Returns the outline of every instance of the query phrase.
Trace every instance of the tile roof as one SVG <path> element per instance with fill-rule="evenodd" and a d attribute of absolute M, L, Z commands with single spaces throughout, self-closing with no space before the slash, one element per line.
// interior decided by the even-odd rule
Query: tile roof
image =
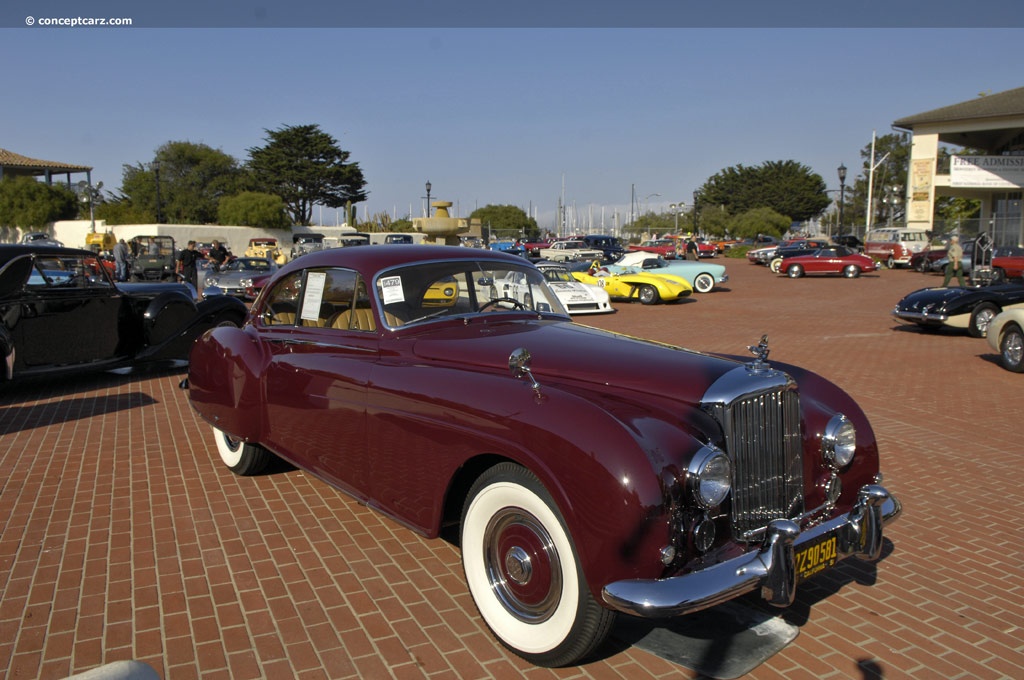
<path fill-rule="evenodd" d="M 61 172 L 78 171 L 88 171 L 93 170 L 91 166 L 76 165 L 51 161 L 35 159 L 31 158 L 0 148 L 0 167 L 23 168 L 30 169 L 47 170 L 47 169 Z"/>
<path fill-rule="evenodd" d="M 982 96 L 963 102 L 902 118 L 893 123 L 894 127 L 911 130 L 916 125 L 920 124 L 950 122 L 960 120 L 1024 115 L 1024 87 L 993 94 Z"/>

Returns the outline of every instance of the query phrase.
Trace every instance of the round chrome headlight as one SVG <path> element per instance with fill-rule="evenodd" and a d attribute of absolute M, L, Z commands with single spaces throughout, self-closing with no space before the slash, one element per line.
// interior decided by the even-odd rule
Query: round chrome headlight
<path fill-rule="evenodd" d="M 731 489 L 731 463 L 728 457 L 718 448 L 711 445 L 705 445 L 693 458 L 688 469 L 687 485 L 690 493 L 696 502 L 704 508 L 711 508 L 720 505 L 725 499 Z"/>
<path fill-rule="evenodd" d="M 837 470 L 846 467 L 853 459 L 856 449 L 856 430 L 852 423 L 843 414 L 837 414 L 831 418 L 826 426 L 822 439 L 822 453 L 826 463 Z"/>

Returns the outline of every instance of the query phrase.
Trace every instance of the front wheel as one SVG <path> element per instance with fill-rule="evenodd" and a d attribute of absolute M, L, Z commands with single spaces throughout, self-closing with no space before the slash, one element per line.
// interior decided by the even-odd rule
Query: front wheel
<path fill-rule="evenodd" d="M 715 282 L 714 277 L 706 273 L 700 273 L 694 280 L 693 287 L 696 292 L 701 293 L 708 293 L 714 288 Z"/>
<path fill-rule="evenodd" d="M 645 305 L 650 305 L 655 304 L 659 301 L 660 296 L 656 288 L 653 285 L 645 284 L 638 289 L 638 296 L 641 303 Z"/>
<path fill-rule="evenodd" d="M 997 306 L 991 303 L 986 302 L 978 305 L 971 314 L 968 330 L 970 336 L 978 338 L 985 337 L 991 320 L 998 314 L 999 310 Z"/>
<path fill-rule="evenodd" d="M 1007 370 L 1019 373 L 1024 372 L 1024 333 L 1019 325 L 1013 324 L 1008 324 L 1003 333 L 1000 346 L 1002 364 Z"/>
<path fill-rule="evenodd" d="M 462 513 L 461 530 L 462 561 L 470 593 L 480 614 L 496 638 L 513 652 L 536 665 L 554 667 L 574 664 L 595 650 L 607 637 L 614 619 L 614 613 L 600 606 L 592 596 L 580 568 L 574 545 L 559 511 L 548 492 L 532 473 L 514 463 L 502 463 L 486 471 L 472 487 Z"/>
<path fill-rule="evenodd" d="M 777 274 L 781 272 L 782 262 L 783 264 L 783 258 L 779 257 L 772 260 L 769 265 L 770 271 Z"/>
<path fill-rule="evenodd" d="M 214 426 L 213 430 L 219 454 L 223 463 L 234 473 L 241 476 L 251 476 L 256 475 L 264 471 L 274 457 L 272 453 L 258 444 L 251 444 L 232 437 Z"/>
<path fill-rule="evenodd" d="M 847 278 L 857 278 L 860 274 L 860 270 L 858 266 L 854 265 L 847 265 L 843 271 L 843 275 Z"/>
<path fill-rule="evenodd" d="M 894 269 L 896 265 L 894 257 L 891 253 L 886 260 L 886 265 L 889 270 Z"/>

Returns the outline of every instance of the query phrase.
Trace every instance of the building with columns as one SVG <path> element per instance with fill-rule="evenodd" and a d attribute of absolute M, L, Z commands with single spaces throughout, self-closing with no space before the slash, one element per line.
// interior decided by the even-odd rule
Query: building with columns
<path fill-rule="evenodd" d="M 1024 212 L 1022 208 L 1022 191 L 1024 187 L 1024 87 L 977 98 L 899 119 L 892 124 L 894 128 L 912 133 L 912 146 L 906 196 L 907 226 L 943 233 L 955 231 L 969 237 L 987 231 L 997 247 L 1024 245 Z M 981 218 L 954 224 L 936 223 L 935 204 L 939 197 L 961 197 L 981 201 Z M 940 152 L 941 144 L 959 148 L 947 154 Z"/>

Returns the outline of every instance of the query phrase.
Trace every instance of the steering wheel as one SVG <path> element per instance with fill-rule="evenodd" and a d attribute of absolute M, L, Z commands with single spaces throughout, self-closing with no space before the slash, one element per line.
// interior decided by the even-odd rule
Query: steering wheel
<path fill-rule="evenodd" d="M 479 306 L 478 311 L 483 311 L 489 307 L 502 302 L 511 304 L 516 310 L 528 310 L 527 306 L 521 302 L 511 297 L 500 297 L 488 301 Z"/>

